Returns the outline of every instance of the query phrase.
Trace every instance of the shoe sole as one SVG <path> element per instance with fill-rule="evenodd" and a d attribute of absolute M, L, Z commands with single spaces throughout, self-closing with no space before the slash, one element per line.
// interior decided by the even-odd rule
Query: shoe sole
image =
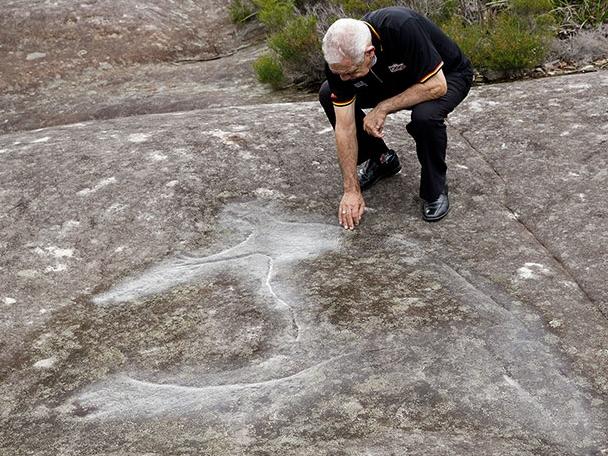
<path fill-rule="evenodd" d="M 382 175 L 380 176 L 376 179 L 372 181 L 365 186 L 361 186 L 361 191 L 364 191 L 369 189 L 378 182 L 383 179 L 391 177 L 401 172 L 401 166 L 399 166 L 399 167 L 389 174 Z"/>

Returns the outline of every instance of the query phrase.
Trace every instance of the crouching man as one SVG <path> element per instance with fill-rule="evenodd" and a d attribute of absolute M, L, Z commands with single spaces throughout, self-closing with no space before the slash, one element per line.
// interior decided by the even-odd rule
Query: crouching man
<path fill-rule="evenodd" d="M 383 129 L 387 115 L 406 109 L 411 111 L 411 120 L 405 128 L 415 141 L 417 154 L 421 166 L 420 185 L 423 219 L 430 222 L 440 220 L 448 213 L 449 204 L 445 162 L 447 142 L 445 118 L 467 95 L 472 83 L 473 71 L 470 63 L 455 43 L 428 19 L 407 8 L 391 7 L 369 13 L 360 20 L 339 18 L 328 30 L 323 39 L 323 52 L 326 63 L 326 80 L 320 90 L 320 101 L 335 132 L 338 157 L 343 177 L 344 191 L 338 210 L 339 223 L 345 228 L 353 229 L 360 221 L 365 209 L 365 203 L 361 192 L 369 188 L 379 180 L 397 174 L 401 168 L 397 154 L 385 145 Z M 362 109 L 372 108 L 366 115 Z"/>

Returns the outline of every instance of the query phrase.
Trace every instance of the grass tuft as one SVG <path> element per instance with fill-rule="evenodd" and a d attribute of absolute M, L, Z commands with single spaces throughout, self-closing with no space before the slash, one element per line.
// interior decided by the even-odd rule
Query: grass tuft
<path fill-rule="evenodd" d="M 230 17 L 233 23 L 238 24 L 246 21 L 254 16 L 256 12 L 256 7 L 251 1 L 247 0 L 231 0 L 228 8 Z"/>

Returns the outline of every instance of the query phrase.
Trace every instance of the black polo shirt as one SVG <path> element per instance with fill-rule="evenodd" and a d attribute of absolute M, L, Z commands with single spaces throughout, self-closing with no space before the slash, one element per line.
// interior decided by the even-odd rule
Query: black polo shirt
<path fill-rule="evenodd" d="M 355 100 L 358 91 L 369 91 L 387 98 L 402 92 L 416 83 L 423 83 L 443 69 L 444 73 L 471 71 L 470 63 L 455 43 L 438 27 L 425 17 L 408 8 L 398 7 L 388 7 L 368 13 L 362 19 L 370 29 L 377 59 L 370 72 L 361 79 L 342 81 L 339 76 L 331 72 L 327 63 L 324 68 L 332 94 L 332 100 L 335 106 L 347 106 Z"/>

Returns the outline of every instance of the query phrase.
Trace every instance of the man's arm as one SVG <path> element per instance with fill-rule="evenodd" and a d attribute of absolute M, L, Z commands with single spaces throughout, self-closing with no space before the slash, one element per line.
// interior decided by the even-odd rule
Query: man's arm
<path fill-rule="evenodd" d="M 436 74 L 423 83 L 418 83 L 410 87 L 403 92 L 395 96 L 381 102 L 371 111 L 367 115 L 364 120 L 364 129 L 371 135 L 377 137 L 382 137 L 385 119 L 388 114 L 410 108 L 420 103 L 442 97 L 447 93 L 447 83 L 442 70 L 439 70 Z"/>
<path fill-rule="evenodd" d="M 436 74 L 423 83 L 418 83 L 410 87 L 403 92 L 378 104 L 376 108 L 381 110 L 388 114 L 396 112 L 401 110 L 410 108 L 422 102 L 439 98 L 443 96 L 447 93 L 447 83 L 442 70 L 439 70 Z"/>
<path fill-rule="evenodd" d="M 365 208 L 365 204 L 360 189 L 357 173 L 357 163 L 358 149 L 355 118 L 355 102 L 345 107 L 334 107 L 336 115 L 336 122 L 335 133 L 338 157 L 343 179 L 344 193 L 338 209 L 338 216 L 339 222 L 345 229 L 352 229 L 359 224 Z"/>

